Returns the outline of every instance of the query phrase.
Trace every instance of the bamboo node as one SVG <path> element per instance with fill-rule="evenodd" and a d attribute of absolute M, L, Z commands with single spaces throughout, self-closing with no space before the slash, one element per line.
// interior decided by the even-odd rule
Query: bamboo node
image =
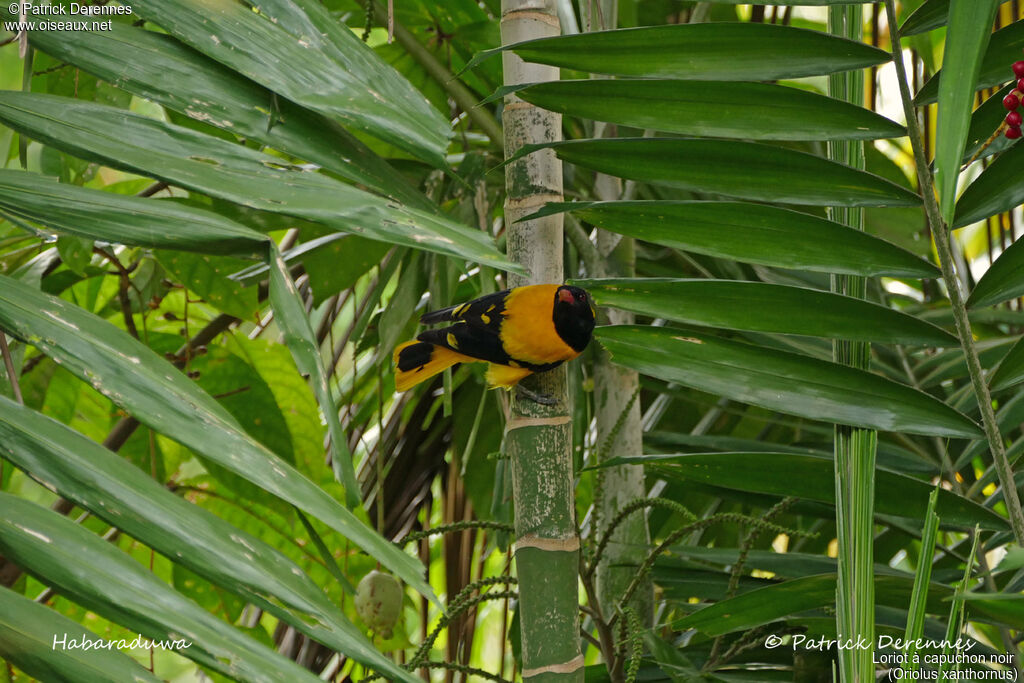
<path fill-rule="evenodd" d="M 505 208 L 514 210 L 519 209 L 525 210 L 538 208 L 550 202 L 560 202 L 564 200 L 564 196 L 561 194 L 547 192 L 549 193 L 539 193 L 517 198 L 508 198 L 505 203 Z"/>
<path fill-rule="evenodd" d="M 562 416 L 544 417 L 522 417 L 514 415 L 508 419 L 506 426 L 506 433 L 516 429 L 527 427 L 546 426 L 559 426 L 567 424 L 571 422 L 571 416 L 566 415 Z"/>
<path fill-rule="evenodd" d="M 534 548 L 545 551 L 577 552 L 580 548 L 580 541 L 578 536 L 574 535 L 563 538 L 546 538 L 538 536 L 534 534 L 527 534 L 515 540 L 516 551 L 525 548 Z"/>
<path fill-rule="evenodd" d="M 556 28 L 560 29 L 560 23 L 557 15 L 553 15 L 529 9 L 523 10 L 518 9 L 502 14 L 502 23 L 513 21 L 524 21 L 531 20 L 540 22 Z"/>
<path fill-rule="evenodd" d="M 547 673 L 572 673 L 584 667 L 584 657 L 580 655 L 570 660 L 562 663 L 528 669 L 523 669 L 522 676 L 524 680 Z"/>

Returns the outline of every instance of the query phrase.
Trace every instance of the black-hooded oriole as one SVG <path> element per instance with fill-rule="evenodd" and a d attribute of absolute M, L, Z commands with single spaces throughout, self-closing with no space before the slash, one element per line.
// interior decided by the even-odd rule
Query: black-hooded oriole
<path fill-rule="evenodd" d="M 395 349 L 396 389 L 403 392 L 456 364 L 466 362 L 488 362 L 486 377 L 489 386 L 510 388 L 530 374 L 550 370 L 580 354 L 590 341 L 595 323 L 595 311 L 589 294 L 581 288 L 566 285 L 542 284 L 525 286 L 490 294 L 463 304 L 424 314 L 419 320 L 426 325 L 454 321 L 452 326 L 422 332 L 415 340 L 401 344 Z"/>

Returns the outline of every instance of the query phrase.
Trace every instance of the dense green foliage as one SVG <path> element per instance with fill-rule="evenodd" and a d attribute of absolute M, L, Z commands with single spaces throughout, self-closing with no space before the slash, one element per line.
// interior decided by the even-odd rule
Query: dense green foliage
<path fill-rule="evenodd" d="M 564 141 L 547 145 L 565 164 L 565 199 L 539 212 L 566 214 L 566 277 L 591 291 L 599 307 L 634 312 L 635 323 L 600 326 L 589 350 L 569 368 L 586 680 L 831 681 L 836 652 L 765 646 L 769 637 L 831 638 L 864 617 L 879 636 L 976 637 L 975 654 L 1015 653 L 1024 624 L 1024 569 L 1006 474 L 1024 452 L 1024 318 L 1018 144 L 995 137 L 1024 26 L 1014 3 L 993 4 L 995 22 L 963 0 L 910 1 L 899 6 L 925 133 L 913 141 L 934 161 L 935 181 L 916 161 L 902 116 L 884 7 L 746 6 L 666 0 L 621 0 L 616 30 L 604 30 L 595 3 L 558 1 L 563 36 L 501 48 L 498 0 L 396 1 L 391 42 L 385 6 L 343 0 L 138 0 L 105 31 L 35 31 L 0 48 L 0 649 L 10 680 L 196 680 L 197 667 L 217 681 L 416 679 L 428 666 L 437 680 L 513 679 L 521 671 L 510 469 L 503 442 L 508 396 L 485 389 L 480 367 L 462 367 L 404 394 L 395 394 L 390 353 L 417 330 L 419 314 L 506 287 L 505 196 L 501 51 L 562 68 L 563 80 L 518 89 L 514 96 L 563 115 Z M 616 599 L 598 598 L 593 579 L 614 528 L 645 516 L 652 540 L 637 539 L 636 580 Z M 389 637 L 371 632 L 355 611 L 354 587 L 374 568 L 405 583 L 403 612 Z M 598 345 L 641 378 L 618 418 L 598 425 L 594 386 Z M 642 465 L 647 495 L 601 519 L 605 466 Z M 192 641 L 188 650 L 71 650 L 52 647 L 51 635 Z M 643 453 L 610 449 L 634 406 L 641 410 Z M 630 600 L 648 574 L 656 586 L 652 624 Z M 829 30 L 828 18 L 862 13 L 854 41 Z M 843 680 L 869 681 L 873 663 L 842 660 Z M 837 521 L 861 522 L 857 558 Z M 932 242 L 948 234 L 937 218 L 954 226 L 951 261 Z M 865 570 L 874 592 L 840 589 Z M 867 464 L 866 477 L 846 471 L 846 463 Z M 966 296 L 948 296 L 954 276 Z"/>

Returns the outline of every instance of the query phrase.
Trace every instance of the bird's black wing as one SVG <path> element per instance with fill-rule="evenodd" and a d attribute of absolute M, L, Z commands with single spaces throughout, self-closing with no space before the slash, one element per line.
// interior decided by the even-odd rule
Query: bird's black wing
<path fill-rule="evenodd" d="M 459 353 L 479 360 L 506 365 L 510 364 L 511 359 L 508 353 L 504 349 L 499 336 L 486 328 L 471 325 L 466 322 L 460 322 L 452 326 L 445 328 L 425 331 L 417 336 L 417 340 L 450 349 Z"/>
<path fill-rule="evenodd" d="M 465 323 L 471 327 L 485 329 L 495 336 L 499 335 L 506 300 L 509 294 L 509 290 L 506 290 L 486 295 L 466 303 L 427 313 L 420 317 L 420 323 L 427 325 L 453 321 Z"/>

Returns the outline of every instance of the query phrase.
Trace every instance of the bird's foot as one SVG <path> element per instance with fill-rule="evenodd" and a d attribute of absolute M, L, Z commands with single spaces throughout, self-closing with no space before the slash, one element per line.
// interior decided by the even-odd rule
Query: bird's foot
<path fill-rule="evenodd" d="M 516 385 L 517 394 L 522 398 L 531 400 L 541 405 L 549 406 L 553 406 L 559 403 L 558 399 L 548 394 L 535 392 L 519 385 Z"/>

